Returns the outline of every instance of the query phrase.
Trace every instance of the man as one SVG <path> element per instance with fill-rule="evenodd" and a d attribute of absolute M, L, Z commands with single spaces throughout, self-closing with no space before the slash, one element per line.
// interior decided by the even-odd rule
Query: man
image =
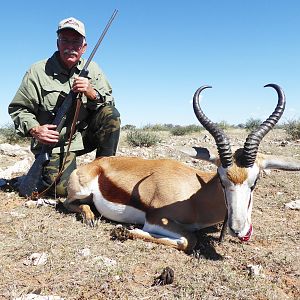
<path fill-rule="evenodd" d="M 90 63 L 88 69 L 88 78 L 78 76 L 85 63 L 82 57 L 87 48 L 85 28 L 82 22 L 72 17 L 63 20 L 59 23 L 57 31 L 57 50 L 49 59 L 38 62 L 32 65 L 25 75 L 19 88 L 14 98 L 8 107 L 8 111 L 15 125 L 16 131 L 19 135 L 26 137 L 32 137 L 31 150 L 37 156 L 43 144 L 54 146 L 48 165 L 44 166 L 38 190 L 41 191 L 54 182 L 61 167 L 66 151 L 75 109 L 75 102 L 60 133 L 56 129 L 52 122 L 58 109 L 66 96 L 72 90 L 80 95 L 82 102 L 75 130 L 70 147 L 70 151 L 61 177 L 50 189 L 51 194 L 59 196 L 66 196 L 66 185 L 70 174 L 76 167 L 76 156 L 90 152 L 96 149 L 96 157 L 115 155 L 119 139 L 120 129 L 120 115 L 114 104 L 111 87 L 104 74 L 95 62 Z"/>

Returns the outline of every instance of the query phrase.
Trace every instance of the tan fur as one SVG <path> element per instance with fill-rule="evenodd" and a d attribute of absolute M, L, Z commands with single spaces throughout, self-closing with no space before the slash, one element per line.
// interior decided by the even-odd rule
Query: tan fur
<path fill-rule="evenodd" d="M 248 174 L 246 169 L 244 168 L 239 167 L 236 165 L 234 165 L 228 169 L 227 174 L 228 178 L 232 183 L 237 184 L 242 184 L 247 178 Z"/>
<path fill-rule="evenodd" d="M 179 249 L 184 248 L 186 251 L 194 246 L 196 241 L 194 234 L 185 228 L 197 224 L 201 227 L 205 227 L 222 222 L 225 216 L 226 210 L 222 188 L 215 173 L 203 172 L 171 159 L 150 160 L 130 157 L 105 157 L 99 158 L 88 164 L 80 167 L 71 174 L 68 189 L 68 196 L 64 204 L 68 210 L 82 213 L 87 223 L 93 225 L 93 216 L 86 207 L 91 200 L 89 193 L 79 199 L 78 192 L 86 189 L 90 182 L 97 177 L 99 190 L 106 200 L 116 203 L 125 204 L 146 212 L 146 216 L 148 224 L 155 224 L 172 232 L 177 233 L 188 241 L 182 244 L 175 243 L 163 238 L 150 238 L 159 243 L 168 244 Z M 134 233 L 141 238 L 149 240 L 149 233 L 144 232 Z"/>
<path fill-rule="evenodd" d="M 64 204 L 68 210 L 82 214 L 86 223 L 92 226 L 94 225 L 94 215 L 89 206 L 93 200 L 93 193 L 100 194 L 110 203 L 123 204 L 137 209 L 134 214 L 140 211 L 144 211 L 146 215 L 146 222 L 148 226 L 148 231 L 142 230 L 132 230 L 132 236 L 146 240 L 167 245 L 187 251 L 193 248 L 196 242 L 196 238 L 193 230 L 210 226 L 222 222 L 225 216 L 226 209 L 223 191 L 216 173 L 212 172 L 203 172 L 171 159 L 151 160 L 129 157 L 102 157 L 86 165 L 81 166 L 71 174 L 68 186 L 68 196 Z M 300 162 L 287 158 L 265 155 L 257 153 L 256 165 L 261 169 L 300 170 Z M 243 149 L 239 149 L 233 154 L 234 163 L 227 171 L 226 178 L 236 185 L 246 182 L 249 170 L 242 167 L 242 161 Z M 206 154 L 203 158 L 199 154 L 198 158 L 210 161 L 218 165 L 220 160 Z M 155 234 L 150 230 L 156 230 L 157 227 L 160 234 Z"/>

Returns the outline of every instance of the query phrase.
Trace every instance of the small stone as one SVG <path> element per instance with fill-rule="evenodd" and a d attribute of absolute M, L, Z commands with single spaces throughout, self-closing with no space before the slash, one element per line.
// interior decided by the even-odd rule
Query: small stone
<path fill-rule="evenodd" d="M 41 265 L 45 265 L 47 262 L 47 254 L 43 252 L 41 253 L 34 253 L 29 256 L 24 262 L 24 265 L 28 265 L 26 266 L 32 265 L 37 266 Z"/>
<path fill-rule="evenodd" d="M 288 208 L 294 210 L 300 210 L 300 201 L 299 199 L 294 201 L 293 201 L 285 204 L 285 208 Z"/>
<path fill-rule="evenodd" d="M 248 271 L 249 269 L 249 274 L 251 277 L 255 277 L 260 275 L 262 268 L 262 266 L 260 265 L 251 265 L 251 264 L 247 266 Z"/>
<path fill-rule="evenodd" d="M 79 253 L 81 256 L 86 257 L 91 255 L 91 250 L 89 248 L 85 248 L 81 250 L 80 249 Z"/>
<path fill-rule="evenodd" d="M 99 256 L 95 257 L 95 260 L 98 261 L 100 260 L 105 266 L 110 267 L 114 266 L 118 263 L 113 259 L 111 259 L 104 256 Z"/>
<path fill-rule="evenodd" d="M 36 208 L 37 206 L 37 201 L 31 200 L 29 200 L 25 202 L 24 205 L 26 208 Z"/>

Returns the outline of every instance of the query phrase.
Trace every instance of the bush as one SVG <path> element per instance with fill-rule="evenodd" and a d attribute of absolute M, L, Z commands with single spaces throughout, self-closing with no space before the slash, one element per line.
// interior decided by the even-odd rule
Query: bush
<path fill-rule="evenodd" d="M 13 124 L 5 124 L 4 126 L 0 128 L 0 134 L 5 142 L 11 144 L 24 143 L 29 141 L 31 139 L 29 138 L 23 138 L 16 134 L 15 129 Z"/>
<path fill-rule="evenodd" d="M 227 121 L 223 120 L 217 123 L 217 127 L 223 130 L 227 130 L 231 127 L 232 127 Z"/>
<path fill-rule="evenodd" d="M 300 120 L 291 120 L 287 121 L 283 126 L 283 127 L 288 136 L 293 140 L 295 140 L 300 139 Z"/>
<path fill-rule="evenodd" d="M 198 132 L 204 129 L 203 127 L 196 125 L 191 125 L 185 126 L 175 125 L 170 131 L 172 135 L 177 136 L 181 136 L 192 133 L 193 132 Z"/>
<path fill-rule="evenodd" d="M 170 130 L 171 134 L 175 136 L 182 136 L 190 133 L 191 132 L 189 128 L 183 126 L 177 125 L 175 127 Z"/>
<path fill-rule="evenodd" d="M 170 131 L 174 126 L 175 125 L 169 124 L 158 124 L 150 125 L 152 124 L 148 124 L 146 125 L 141 129 L 152 131 Z"/>
<path fill-rule="evenodd" d="M 199 132 L 204 130 L 204 127 L 199 125 L 191 124 L 193 125 L 189 125 L 185 126 L 189 132 Z"/>
<path fill-rule="evenodd" d="M 133 130 L 137 127 L 135 125 L 127 124 L 123 126 L 122 129 L 125 130 Z"/>
<path fill-rule="evenodd" d="M 161 141 L 160 137 L 154 133 L 149 131 L 141 130 L 132 130 L 127 133 L 126 139 L 129 145 L 139 147 L 149 147 L 158 143 Z"/>
<path fill-rule="evenodd" d="M 252 131 L 258 128 L 262 122 L 262 120 L 261 119 L 257 119 L 251 118 L 247 120 L 244 126 L 245 129 L 249 131 Z"/>

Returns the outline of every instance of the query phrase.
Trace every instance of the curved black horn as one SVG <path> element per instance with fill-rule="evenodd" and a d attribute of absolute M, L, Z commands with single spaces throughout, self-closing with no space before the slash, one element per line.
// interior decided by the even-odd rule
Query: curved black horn
<path fill-rule="evenodd" d="M 203 112 L 200 107 L 199 100 L 200 93 L 205 89 L 207 88 L 211 88 L 211 86 L 201 86 L 195 93 L 193 99 L 193 108 L 196 116 L 199 121 L 208 132 L 212 135 L 215 140 L 217 146 L 220 159 L 223 167 L 226 168 L 232 165 L 232 154 L 229 140 L 225 134 L 221 129 L 217 127 L 217 125 L 207 118 L 207 117 Z"/>
<path fill-rule="evenodd" d="M 268 84 L 263 87 L 271 87 L 275 89 L 278 95 L 278 102 L 276 107 L 273 113 L 255 130 L 249 134 L 244 145 L 243 156 L 243 165 L 246 167 L 252 167 L 255 161 L 258 150 L 259 145 L 264 136 L 274 127 L 281 117 L 285 108 L 285 96 L 283 91 L 278 85 L 274 84 Z"/>

